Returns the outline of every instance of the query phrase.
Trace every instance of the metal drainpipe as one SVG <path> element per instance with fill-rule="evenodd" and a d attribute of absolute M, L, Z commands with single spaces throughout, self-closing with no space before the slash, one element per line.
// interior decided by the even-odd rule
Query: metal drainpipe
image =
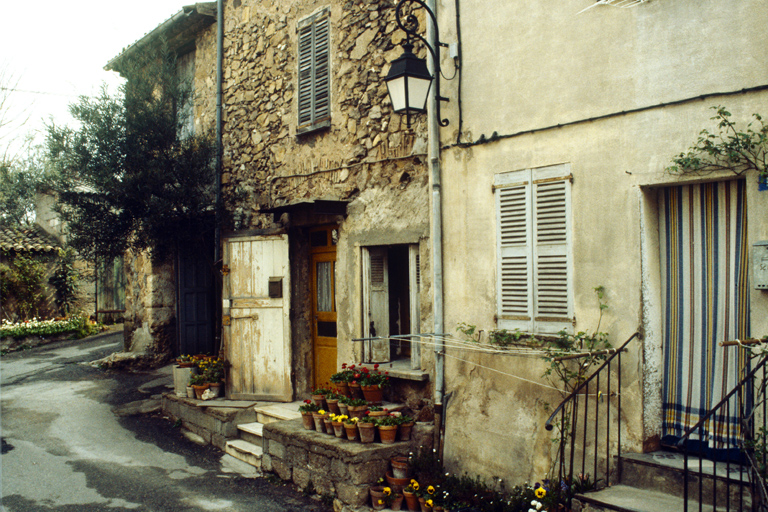
<path fill-rule="evenodd" d="M 437 111 L 437 89 L 433 86 L 430 90 L 428 113 L 428 157 L 430 168 L 430 177 L 432 193 L 432 217 L 430 237 L 432 241 L 433 287 L 433 300 L 434 332 L 438 335 L 444 332 L 443 303 L 443 276 L 441 175 L 440 158 L 439 121 Z M 444 346 L 441 336 L 437 336 L 434 348 L 435 356 L 435 380 L 434 401 L 436 433 L 434 447 L 442 459 L 443 396 L 444 392 Z M 426 38 L 431 44 L 439 59 L 439 45 L 437 40 L 435 27 L 428 20 L 427 25 Z M 436 0 L 427 0 L 427 4 L 437 19 Z M 433 59 L 427 59 L 429 70 L 433 75 L 439 71 L 435 69 Z"/>
<path fill-rule="evenodd" d="M 223 168 L 222 161 L 223 146 L 222 137 L 222 95 L 223 85 L 222 81 L 223 71 L 223 31 L 224 25 L 223 0 L 217 0 L 217 30 L 216 81 L 216 181 L 214 241 L 214 266 L 218 263 L 221 257 L 221 176 Z M 215 308 L 218 320 L 215 330 L 215 344 L 221 351 L 221 327 L 220 323 L 221 315 L 221 308 Z"/>

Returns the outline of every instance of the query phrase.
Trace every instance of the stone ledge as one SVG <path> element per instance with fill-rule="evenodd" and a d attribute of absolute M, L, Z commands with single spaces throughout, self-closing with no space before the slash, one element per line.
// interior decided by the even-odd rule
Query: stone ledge
<path fill-rule="evenodd" d="M 354 507 L 364 506 L 368 500 L 368 488 L 386 475 L 392 457 L 408 454 L 422 446 L 431 447 L 434 427 L 428 423 L 417 423 L 410 441 L 391 444 L 374 443 L 364 444 L 304 429 L 300 419 L 283 421 L 264 426 L 263 434 L 264 454 L 262 461 L 262 470 L 277 473 L 281 479 L 290 481 L 304 488 L 311 482 L 314 488 L 323 493 L 333 494 L 342 504 Z"/>

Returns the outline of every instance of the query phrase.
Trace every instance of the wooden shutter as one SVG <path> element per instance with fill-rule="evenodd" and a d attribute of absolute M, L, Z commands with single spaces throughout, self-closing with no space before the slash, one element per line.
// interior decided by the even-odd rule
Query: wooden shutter
<path fill-rule="evenodd" d="M 298 134 L 330 125 L 330 11 L 325 9 L 301 21 L 298 28 L 298 61 L 299 65 L 298 76 Z"/>
<path fill-rule="evenodd" d="M 569 254 L 570 238 L 570 173 L 567 166 L 562 165 L 533 170 L 533 186 L 534 212 L 533 235 L 534 280 L 535 284 L 534 295 L 535 305 L 534 324 L 537 333 L 554 333 L 564 329 L 572 328 L 572 301 Z"/>
<path fill-rule="evenodd" d="M 570 170 L 566 164 L 543 168 L 522 170 L 497 175 L 494 182 L 496 200 L 497 224 L 497 313 L 499 328 L 512 329 L 535 333 L 550 333 L 571 329 L 573 316 L 570 251 Z"/>
<path fill-rule="evenodd" d="M 530 170 L 497 175 L 496 186 L 497 232 L 498 249 L 497 256 L 497 315 L 500 328 L 532 331 L 532 274 L 530 244 L 531 240 L 530 219 L 531 214 L 530 181 Z"/>

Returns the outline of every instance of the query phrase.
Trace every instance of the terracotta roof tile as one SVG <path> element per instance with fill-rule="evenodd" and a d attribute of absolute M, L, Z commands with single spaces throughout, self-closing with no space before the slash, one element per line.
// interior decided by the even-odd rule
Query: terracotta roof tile
<path fill-rule="evenodd" d="M 37 226 L 22 229 L 10 227 L 0 226 L 0 251 L 5 252 L 51 252 L 56 250 L 60 247 L 57 241 Z"/>

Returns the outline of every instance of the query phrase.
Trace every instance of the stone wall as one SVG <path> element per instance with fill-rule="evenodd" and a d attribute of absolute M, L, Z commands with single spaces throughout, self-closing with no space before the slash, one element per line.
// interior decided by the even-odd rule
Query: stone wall
<path fill-rule="evenodd" d="M 272 423 L 264 426 L 262 467 L 263 471 L 276 473 L 281 479 L 292 482 L 302 489 L 308 488 L 310 484 L 321 495 L 332 495 L 336 497 L 335 510 L 353 510 L 370 503 L 368 491 L 371 486 L 376 485 L 379 478 L 384 478 L 390 467 L 391 457 L 406 456 L 411 452 L 417 452 L 420 447 L 428 449 L 432 447 L 433 426 L 423 423 L 416 423 L 410 442 L 399 442 L 389 445 L 377 443 L 366 444 L 352 442 L 322 433 L 304 430 L 300 419 Z"/>
<path fill-rule="evenodd" d="M 232 228 L 267 227 L 272 218 L 257 215 L 260 209 L 303 198 L 330 197 L 348 199 L 389 176 L 400 176 L 402 172 L 398 159 L 424 150 L 424 126 L 420 121 L 409 132 L 400 116 L 391 112 L 385 84 L 382 79 L 391 61 L 402 52 L 397 44 L 402 37 L 394 21 L 394 1 L 364 2 L 321 2 L 310 0 L 269 3 L 248 0 L 229 3 L 225 11 L 224 140 L 224 168 L 222 178 Z M 297 42 L 296 23 L 321 8 L 329 6 L 331 13 L 331 128 L 297 136 L 296 62 Z M 363 165 L 391 161 L 395 165 Z"/>

